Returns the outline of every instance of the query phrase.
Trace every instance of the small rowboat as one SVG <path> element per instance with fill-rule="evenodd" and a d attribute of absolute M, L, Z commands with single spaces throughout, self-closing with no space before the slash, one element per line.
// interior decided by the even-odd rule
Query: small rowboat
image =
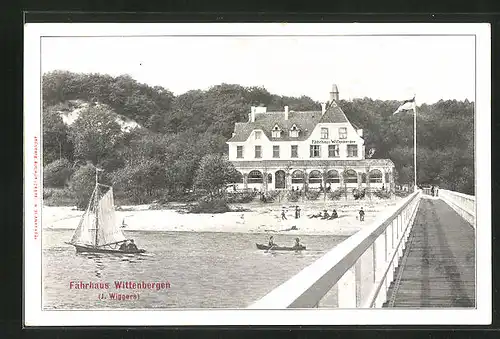
<path fill-rule="evenodd" d="M 285 251 L 295 251 L 306 250 L 306 247 L 302 245 L 299 247 L 292 247 L 274 246 L 273 245 L 272 250 Z M 257 248 L 261 250 L 268 250 L 272 247 L 271 246 L 263 244 L 260 244 L 256 243 Z"/>

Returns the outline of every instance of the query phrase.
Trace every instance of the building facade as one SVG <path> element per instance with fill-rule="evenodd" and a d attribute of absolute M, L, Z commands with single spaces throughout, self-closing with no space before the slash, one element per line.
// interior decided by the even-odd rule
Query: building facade
<path fill-rule="evenodd" d="M 229 149 L 229 159 L 241 175 L 237 183 L 237 189 L 256 189 L 261 191 L 329 187 L 333 190 L 340 187 L 347 188 L 393 188 L 394 163 L 388 159 L 366 159 L 362 129 L 355 129 L 337 103 L 339 99 L 339 93 L 336 85 L 333 86 L 329 102 L 322 104 L 322 111 L 290 111 L 287 105 L 281 112 L 270 112 L 264 107 L 251 107 L 248 122 L 236 123 L 233 135 L 227 142 Z"/>

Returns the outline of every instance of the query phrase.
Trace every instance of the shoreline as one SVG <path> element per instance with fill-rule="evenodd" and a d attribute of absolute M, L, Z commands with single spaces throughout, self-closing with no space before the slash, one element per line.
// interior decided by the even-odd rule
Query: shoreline
<path fill-rule="evenodd" d="M 119 225 L 126 224 L 122 231 L 181 232 L 201 232 L 267 234 L 316 235 L 351 236 L 374 220 L 382 210 L 396 204 L 398 200 L 381 200 L 379 201 L 318 201 L 301 203 L 271 204 L 254 203 L 244 204 L 236 204 L 230 207 L 237 208 L 245 207 L 245 211 L 214 214 L 199 214 L 183 213 L 173 209 L 150 209 L 151 205 L 122 206 L 117 208 L 116 215 L 116 221 Z M 42 210 L 42 229 L 74 230 L 78 225 L 81 215 L 85 212 L 77 210 L 73 207 L 61 206 L 44 206 Z M 334 207 L 337 211 L 340 217 L 333 220 L 309 219 L 308 215 L 315 214 L 326 209 L 330 214 Z M 364 222 L 358 221 L 358 212 L 362 205 L 366 213 Z M 295 220 L 294 209 L 297 204 L 301 209 L 301 217 Z M 281 211 L 285 207 L 287 221 L 281 219 Z M 294 225 L 298 230 L 290 230 Z"/>

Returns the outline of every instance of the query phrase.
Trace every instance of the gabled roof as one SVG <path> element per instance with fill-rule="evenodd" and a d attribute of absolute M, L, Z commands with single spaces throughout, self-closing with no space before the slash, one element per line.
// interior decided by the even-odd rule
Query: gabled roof
<path fill-rule="evenodd" d="M 325 113 L 320 120 L 320 123 L 342 123 L 349 122 L 347 118 L 342 110 L 337 104 L 335 101 L 330 104 Z"/>
<path fill-rule="evenodd" d="M 323 115 L 321 111 L 304 111 L 298 112 L 290 111 L 288 114 L 288 120 L 285 120 L 283 111 L 275 112 L 257 113 L 255 116 L 255 122 L 235 123 L 234 136 L 227 142 L 243 142 L 247 140 L 253 130 L 259 129 L 263 131 L 269 140 L 274 141 L 302 141 L 307 140 L 318 123 L 344 123 L 348 121 L 344 113 L 334 101 L 327 109 Z M 280 138 L 273 138 L 271 133 L 273 128 L 276 124 L 284 131 Z M 289 131 L 294 124 L 300 130 L 299 137 L 289 137 Z"/>

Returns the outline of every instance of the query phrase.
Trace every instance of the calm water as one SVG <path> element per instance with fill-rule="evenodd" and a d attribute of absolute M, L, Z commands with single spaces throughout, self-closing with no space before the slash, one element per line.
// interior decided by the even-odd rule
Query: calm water
<path fill-rule="evenodd" d="M 345 238 L 330 236 L 300 236 L 302 242 L 309 250 L 298 253 L 292 252 L 267 253 L 256 249 L 255 243 L 267 242 L 268 235 L 262 234 L 163 232 L 127 232 L 127 237 L 134 238 L 139 247 L 148 251 L 142 255 L 92 254 L 77 254 L 72 246 L 65 244 L 72 236 L 73 230 L 53 230 L 43 229 L 43 268 L 44 284 L 43 303 L 45 309 L 130 308 L 238 308 L 245 307 L 257 300 L 317 259 Z M 155 282 L 170 282 L 170 288 L 165 290 L 115 290 L 114 281 Z M 96 282 L 107 282 L 111 287 L 107 290 L 69 289 L 70 281 Z M 110 293 L 139 294 L 138 300 L 109 300 Z M 275 235 L 275 243 L 293 246 L 295 235 Z M 99 301 L 98 295 L 104 292 L 108 299 Z"/>

